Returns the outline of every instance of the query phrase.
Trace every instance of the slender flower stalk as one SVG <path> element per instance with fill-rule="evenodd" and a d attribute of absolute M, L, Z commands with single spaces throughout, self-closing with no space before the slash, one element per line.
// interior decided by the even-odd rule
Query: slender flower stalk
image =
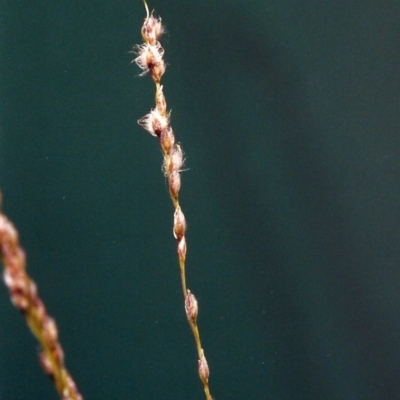
<path fill-rule="evenodd" d="M 58 340 L 58 329 L 55 320 L 49 316 L 43 302 L 39 297 L 36 285 L 26 272 L 26 267 L 25 254 L 19 243 L 18 234 L 17 230 L 4 214 L 0 212 L 0 254 L 2 259 L 3 269 L 3 279 L 9 291 L 11 301 L 24 317 L 32 333 L 41 345 L 39 356 L 40 362 L 45 372 L 52 380 L 62 400 L 83 400 L 71 376 L 67 370 L 64 363 L 64 352 Z"/>
<path fill-rule="evenodd" d="M 181 173 L 184 161 L 183 152 L 181 146 L 175 142 L 175 137 L 170 124 L 170 114 L 167 110 L 167 106 L 161 83 L 161 79 L 166 70 L 166 66 L 163 58 L 164 52 L 159 40 L 165 30 L 160 19 L 150 15 L 146 0 L 143 0 L 146 11 L 146 16 L 141 31 L 144 43 L 136 47 L 136 57 L 134 61 L 142 71 L 141 75 L 149 74 L 156 85 L 155 102 L 155 108 L 137 122 L 153 136 L 158 137 L 163 155 L 163 168 L 168 184 L 170 196 L 174 209 L 173 235 L 177 241 L 177 249 L 181 278 L 181 282 L 187 319 L 194 336 L 198 355 L 198 373 L 203 385 L 207 400 L 212 400 L 209 387 L 209 367 L 201 343 L 197 321 L 198 311 L 198 304 L 196 298 L 186 286 L 185 265 L 187 249 L 185 234 L 186 234 L 186 220 L 179 202 L 179 193 L 181 186 Z"/>

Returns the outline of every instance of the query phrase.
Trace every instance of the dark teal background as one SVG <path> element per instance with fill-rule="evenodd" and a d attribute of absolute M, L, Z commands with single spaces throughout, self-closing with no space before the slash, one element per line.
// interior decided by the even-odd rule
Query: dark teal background
<path fill-rule="evenodd" d="M 209 1 L 156 1 L 149 4 L 162 17 L 168 31 L 163 40 L 168 70 L 163 81 L 175 133 L 186 153 L 186 170 L 183 174 L 181 201 L 188 223 L 188 286 L 199 298 L 201 335 L 211 371 L 210 384 L 215 400 L 396 399 L 400 392 L 400 54 L 399 1 L 389 1 Z M 141 1 L 6 1 L 0 4 L 0 96 L 0 176 L 4 210 L 16 224 L 28 256 L 29 272 L 37 283 L 51 315 L 57 319 L 68 366 L 86 399 L 204 399 L 197 373 L 194 342 L 185 319 L 172 228 L 172 209 L 161 167 L 162 156 L 157 141 L 135 123 L 153 107 L 154 86 L 148 77 L 141 78 L 129 52 L 141 40 L 140 29 L 145 13 Z M 0 287 L 0 400 L 57 399 L 57 395 L 37 363 L 37 345 L 9 301 L 5 287 Z"/>

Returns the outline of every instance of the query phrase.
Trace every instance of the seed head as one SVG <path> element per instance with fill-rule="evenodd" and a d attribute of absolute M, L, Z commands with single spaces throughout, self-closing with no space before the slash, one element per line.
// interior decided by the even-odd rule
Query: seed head
<path fill-rule="evenodd" d="M 183 152 L 181 146 L 177 143 L 172 149 L 170 155 L 170 161 L 168 167 L 170 172 L 176 171 L 177 172 L 181 172 L 184 161 L 183 156 Z"/>
<path fill-rule="evenodd" d="M 177 171 L 172 171 L 168 176 L 169 187 L 170 193 L 172 197 L 175 201 L 177 201 L 180 188 L 181 188 L 181 180 L 180 173 Z"/>
<path fill-rule="evenodd" d="M 154 45 L 149 43 L 145 43 L 141 45 L 137 46 L 137 57 L 133 60 L 139 67 L 142 71 L 141 76 L 149 71 L 154 81 L 159 82 L 161 78 L 165 71 L 166 66 L 163 59 L 164 51 L 159 42 L 156 42 Z"/>
<path fill-rule="evenodd" d="M 172 128 L 169 125 L 167 128 L 162 130 L 160 134 L 160 144 L 164 153 L 168 155 L 171 150 L 171 149 L 175 142 L 175 139 Z"/>
<path fill-rule="evenodd" d="M 141 31 L 144 42 L 149 43 L 154 45 L 164 32 L 164 27 L 161 22 L 161 18 L 157 18 L 152 15 L 150 17 L 145 19 L 143 26 Z"/>
<path fill-rule="evenodd" d="M 202 381 L 204 384 L 208 384 L 209 373 L 210 375 L 208 364 L 206 359 L 204 353 L 203 349 L 201 349 L 201 356 L 199 360 L 198 361 L 198 368 L 199 376 Z"/>
<path fill-rule="evenodd" d="M 153 136 L 160 136 L 161 132 L 167 128 L 169 124 L 169 115 L 162 115 L 158 109 L 152 109 L 151 112 L 139 120 L 138 123 Z"/>
<path fill-rule="evenodd" d="M 179 240 L 185 235 L 186 227 L 186 221 L 183 213 L 179 205 L 175 210 L 174 215 L 174 222 L 173 233 L 175 238 Z"/>
<path fill-rule="evenodd" d="M 185 300 L 185 309 L 188 320 L 194 323 L 195 324 L 197 319 L 198 311 L 198 303 L 195 297 L 190 291 L 191 290 L 187 290 L 187 294 Z"/>
<path fill-rule="evenodd" d="M 184 262 L 186 258 L 187 247 L 186 242 L 185 236 L 184 235 L 178 243 L 177 250 L 179 258 L 179 260 Z"/>

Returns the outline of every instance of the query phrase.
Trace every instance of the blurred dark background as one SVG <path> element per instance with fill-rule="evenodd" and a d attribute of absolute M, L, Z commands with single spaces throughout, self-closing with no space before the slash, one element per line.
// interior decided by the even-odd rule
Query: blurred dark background
<path fill-rule="evenodd" d="M 163 40 L 168 70 L 163 81 L 175 133 L 186 153 L 186 171 L 183 175 L 181 203 L 188 221 L 188 286 L 199 298 L 201 335 L 211 371 L 210 384 L 216 400 L 259 399 L 397 399 L 400 393 L 400 130 L 400 3 L 396 1 L 224 1 L 156 1 L 149 4 L 162 17 L 168 31 Z M 29 271 L 59 328 L 67 365 L 86 399 L 204 399 L 197 373 L 195 347 L 184 313 L 172 227 L 172 209 L 161 167 L 162 158 L 157 141 L 135 123 L 153 107 L 154 86 L 148 77 L 138 78 L 139 69 L 130 63 L 132 46 L 141 42 L 140 29 L 145 13 L 141 1 L 4 1 L 0 10 L 0 177 L 4 211 L 16 224 L 28 256 Z M 57 399 L 57 394 L 37 363 L 37 346 L 20 316 L 10 304 L 5 286 L 0 287 L 0 400 Z"/>

